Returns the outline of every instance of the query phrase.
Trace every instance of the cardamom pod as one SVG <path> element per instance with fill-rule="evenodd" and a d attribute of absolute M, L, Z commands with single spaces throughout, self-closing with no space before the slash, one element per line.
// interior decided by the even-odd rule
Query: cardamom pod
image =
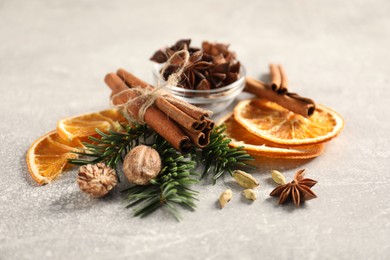
<path fill-rule="evenodd" d="M 227 203 L 231 200 L 232 196 L 232 191 L 229 189 L 225 190 L 220 196 L 219 201 L 221 208 L 221 209 L 225 207 Z"/>
<path fill-rule="evenodd" d="M 247 200 L 248 199 L 253 200 L 253 201 L 257 199 L 257 197 L 256 192 L 252 189 L 245 189 L 243 192 L 243 193 Z"/>
<path fill-rule="evenodd" d="M 284 176 L 281 172 L 274 170 L 273 169 L 271 173 L 272 175 L 272 179 L 278 184 L 282 185 L 286 184 L 286 180 Z"/>
<path fill-rule="evenodd" d="M 251 175 L 245 172 L 240 170 L 237 170 L 233 172 L 233 176 L 236 181 L 241 187 L 249 189 L 257 187 L 259 184 L 257 180 Z"/>

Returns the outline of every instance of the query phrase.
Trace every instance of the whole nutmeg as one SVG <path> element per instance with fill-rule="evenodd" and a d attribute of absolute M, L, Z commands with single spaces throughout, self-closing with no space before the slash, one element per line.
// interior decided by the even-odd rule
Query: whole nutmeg
<path fill-rule="evenodd" d="M 123 165 L 123 170 L 125 175 L 130 182 L 139 185 L 147 185 L 151 179 L 154 179 L 159 173 L 161 169 L 161 159 L 158 152 L 154 149 L 148 146 L 143 145 L 139 145 L 131 150 L 126 156 Z"/>
<path fill-rule="evenodd" d="M 101 197 L 106 195 L 117 183 L 117 179 L 115 170 L 107 166 L 103 163 L 98 163 L 93 165 L 91 164 L 79 167 L 79 171 L 77 181 L 80 189 L 85 192 L 94 197 Z"/>

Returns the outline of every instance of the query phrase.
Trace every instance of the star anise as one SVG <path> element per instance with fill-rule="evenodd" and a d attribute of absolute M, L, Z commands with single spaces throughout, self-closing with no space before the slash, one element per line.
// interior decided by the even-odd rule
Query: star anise
<path fill-rule="evenodd" d="M 230 84 L 236 81 L 239 77 L 239 72 L 240 64 L 237 60 L 237 62 L 228 62 L 216 64 L 210 71 L 210 80 L 213 84 L 215 89 L 216 88 L 217 88 L 225 86 Z"/>
<path fill-rule="evenodd" d="M 191 40 L 187 40 L 180 40 L 171 47 L 159 50 L 152 56 L 151 60 L 160 63 L 164 63 L 176 52 L 183 49 L 187 50 L 190 54 L 189 62 L 186 66 L 181 79 L 180 86 L 187 89 L 206 90 L 218 88 L 229 85 L 239 79 L 240 64 L 236 59 L 236 54 L 228 50 L 229 45 L 218 43 L 210 43 L 206 41 L 202 43 L 202 50 L 196 48 L 190 47 Z M 183 64 L 185 58 L 177 55 L 174 60 L 170 60 L 170 65 L 164 70 L 163 77 L 167 80 L 170 75 L 178 71 Z"/>
<path fill-rule="evenodd" d="M 184 70 L 183 75 L 181 75 L 181 79 L 180 86 L 184 88 L 189 89 L 206 90 L 211 88 L 211 85 L 206 77 L 207 73 L 207 70 L 211 68 L 214 65 L 211 63 L 212 59 L 206 55 L 201 51 L 196 51 L 190 55 L 189 61 Z M 169 76 L 179 70 L 181 66 L 183 66 L 184 59 L 180 55 L 177 59 L 173 60 L 169 66 L 165 70 L 163 74 L 164 79 L 167 80 Z"/>
<path fill-rule="evenodd" d="M 304 178 L 305 168 L 301 170 L 297 171 L 292 182 L 276 187 L 270 194 L 270 196 L 279 196 L 279 204 L 282 204 L 291 199 L 298 208 L 302 201 L 309 200 L 317 197 L 315 193 L 310 189 L 318 182 L 312 179 Z"/>
<path fill-rule="evenodd" d="M 200 90 L 204 90 L 211 89 L 211 86 L 209 82 L 206 77 L 207 70 L 212 67 L 212 64 L 206 56 L 204 58 L 203 51 L 198 51 L 190 55 L 189 63 L 186 67 L 184 71 L 184 80 L 186 84 L 183 87 L 188 88 Z"/>
<path fill-rule="evenodd" d="M 202 49 L 204 53 L 210 55 L 213 59 L 213 63 L 216 65 L 209 71 L 210 75 L 209 78 L 214 88 L 222 87 L 230 84 L 236 81 L 239 77 L 240 63 L 236 59 L 236 54 L 228 50 L 229 45 L 220 43 L 212 43 L 205 41 L 202 44 Z"/>
<path fill-rule="evenodd" d="M 228 44 L 216 43 L 212 43 L 205 41 L 202 44 L 202 48 L 205 53 L 211 56 L 215 57 L 216 60 L 221 59 L 221 57 L 226 61 L 224 62 L 229 62 L 234 60 L 236 59 L 236 55 L 235 53 L 228 50 L 229 46 Z M 222 62 L 219 63 L 223 63 L 223 60 Z"/>
<path fill-rule="evenodd" d="M 149 59 L 151 60 L 158 63 L 163 63 L 165 62 L 176 52 L 184 49 L 189 51 L 190 54 L 200 50 L 197 48 L 190 47 L 191 39 L 183 39 L 178 41 L 173 45 L 167 48 L 161 49 L 155 52 L 151 58 Z"/>

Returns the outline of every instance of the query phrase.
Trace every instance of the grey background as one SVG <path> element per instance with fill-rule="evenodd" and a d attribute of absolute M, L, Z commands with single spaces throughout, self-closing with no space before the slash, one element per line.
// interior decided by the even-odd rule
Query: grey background
<path fill-rule="evenodd" d="M 0 146 L 0 259 L 282 259 L 388 259 L 390 255 L 389 147 L 390 113 L 388 88 L 390 77 L 390 4 L 389 0 L 325 1 L 300 0 L 254 1 L 79 1 L 30 1 L 0 0 Z M 65 117 L 107 108 L 109 92 L 102 81 L 105 74 L 122 66 L 145 80 L 152 80 L 152 64 L 148 59 L 157 48 L 170 44 L 183 37 L 191 37 L 198 46 L 202 40 L 228 42 L 246 67 L 249 75 L 256 77 L 265 72 L 269 62 L 279 62 L 285 65 L 294 91 L 335 109 L 344 117 L 346 124 L 341 136 L 328 144 L 322 156 L 310 161 L 300 162 L 263 159 L 255 176 L 261 182 L 258 201 L 248 204 L 228 178 L 214 186 L 204 182 L 194 187 L 201 192 L 196 212 L 182 211 L 184 220 L 178 224 L 163 210 L 145 219 L 133 218 L 117 192 L 101 200 L 92 199 L 79 192 L 74 180 L 76 171 L 69 172 L 50 185 L 39 187 L 29 178 L 25 163 L 25 152 L 36 138 L 55 128 L 57 120 Z M 279 169 L 292 178 L 295 169 L 307 168 L 308 176 L 320 181 L 313 189 L 319 197 L 298 210 L 291 205 L 280 207 L 267 195 L 275 187 L 270 180 L 270 169 Z M 226 187 L 233 187 L 234 199 L 224 210 L 217 210 L 216 199 Z"/>

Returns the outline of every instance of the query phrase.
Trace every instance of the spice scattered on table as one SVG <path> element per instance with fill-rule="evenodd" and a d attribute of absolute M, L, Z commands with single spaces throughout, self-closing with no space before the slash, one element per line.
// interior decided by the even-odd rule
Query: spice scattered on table
<path fill-rule="evenodd" d="M 99 163 L 95 164 L 90 164 L 80 167 L 79 170 L 77 180 L 80 190 L 85 192 L 94 197 L 103 197 L 111 190 L 116 186 L 117 182 L 117 176 L 115 170 L 107 166 L 103 163 Z"/>
<path fill-rule="evenodd" d="M 233 177 L 240 186 L 244 188 L 251 189 L 259 186 L 260 185 L 259 183 L 252 175 L 240 170 L 235 170 L 232 175 Z"/>
<path fill-rule="evenodd" d="M 149 146 L 144 145 L 140 145 L 133 148 L 126 156 L 123 163 L 123 170 L 124 174 L 130 182 L 139 185 L 147 185 L 153 179 L 157 177 L 161 170 L 161 159 L 158 152 L 153 148 Z"/>
<path fill-rule="evenodd" d="M 276 170 L 272 170 L 271 172 L 272 178 L 277 184 L 282 185 L 286 184 L 287 183 L 285 178 L 283 174 L 280 172 Z"/>
<path fill-rule="evenodd" d="M 228 189 L 224 191 L 220 196 L 219 201 L 221 209 L 225 207 L 227 204 L 232 198 L 232 190 L 230 189 Z"/>
<path fill-rule="evenodd" d="M 246 199 L 254 201 L 257 199 L 257 196 L 256 192 L 252 189 L 245 189 L 243 192 L 244 195 Z"/>
<path fill-rule="evenodd" d="M 256 95 L 258 99 L 240 101 L 236 106 L 233 114 L 223 120 L 226 125 L 215 126 L 211 118 L 212 112 L 194 106 L 160 90 L 167 84 L 174 84 L 179 87 L 195 90 L 209 90 L 224 87 L 239 79 L 241 65 L 235 53 L 229 50 L 229 45 L 204 41 L 199 49 L 191 46 L 191 40 L 184 39 L 177 42 L 172 46 L 158 50 L 150 59 L 163 65 L 162 76 L 167 82 L 154 87 L 123 69 L 107 74 L 105 81 L 112 91 L 110 98 L 113 108 L 106 110 L 63 119 L 58 122 L 57 129 L 43 136 L 33 143 L 27 153 L 27 163 L 30 174 L 41 185 L 48 183 L 59 176 L 71 164 L 80 166 L 77 180 L 80 190 L 94 197 L 106 196 L 119 183 L 122 173 L 132 184 L 125 192 L 129 208 L 135 208 L 134 215 L 144 217 L 164 206 L 175 218 L 180 219 L 177 205 L 195 210 L 197 194 L 191 186 L 210 173 L 213 184 L 228 172 L 243 189 L 242 195 L 253 201 L 257 199 L 256 189 L 260 183 L 250 174 L 241 170 L 252 167 L 247 162 L 254 159 L 249 155 L 300 159 L 318 156 L 323 150 L 323 144 L 339 134 L 344 124 L 343 119 L 334 111 L 292 92 L 283 65 L 270 63 L 271 82 L 267 83 L 247 77 L 245 91 Z M 304 169 L 296 173 L 293 182 L 287 183 L 282 173 L 273 170 L 272 178 L 280 185 L 271 192 L 270 196 L 279 196 L 279 204 L 292 200 L 297 207 L 304 201 L 317 197 L 311 189 L 317 182 L 304 177 Z M 233 190 L 227 189 L 218 197 L 221 208 L 225 207 L 233 197 Z M 197 162 L 204 162 L 203 174 L 197 173 Z"/>
<path fill-rule="evenodd" d="M 302 201 L 306 201 L 317 197 L 315 193 L 310 189 L 318 182 L 308 178 L 304 178 L 305 173 L 305 169 L 297 171 L 292 182 L 276 187 L 270 194 L 270 196 L 279 196 L 278 204 L 282 204 L 290 200 L 292 200 L 295 205 L 299 207 Z"/>

